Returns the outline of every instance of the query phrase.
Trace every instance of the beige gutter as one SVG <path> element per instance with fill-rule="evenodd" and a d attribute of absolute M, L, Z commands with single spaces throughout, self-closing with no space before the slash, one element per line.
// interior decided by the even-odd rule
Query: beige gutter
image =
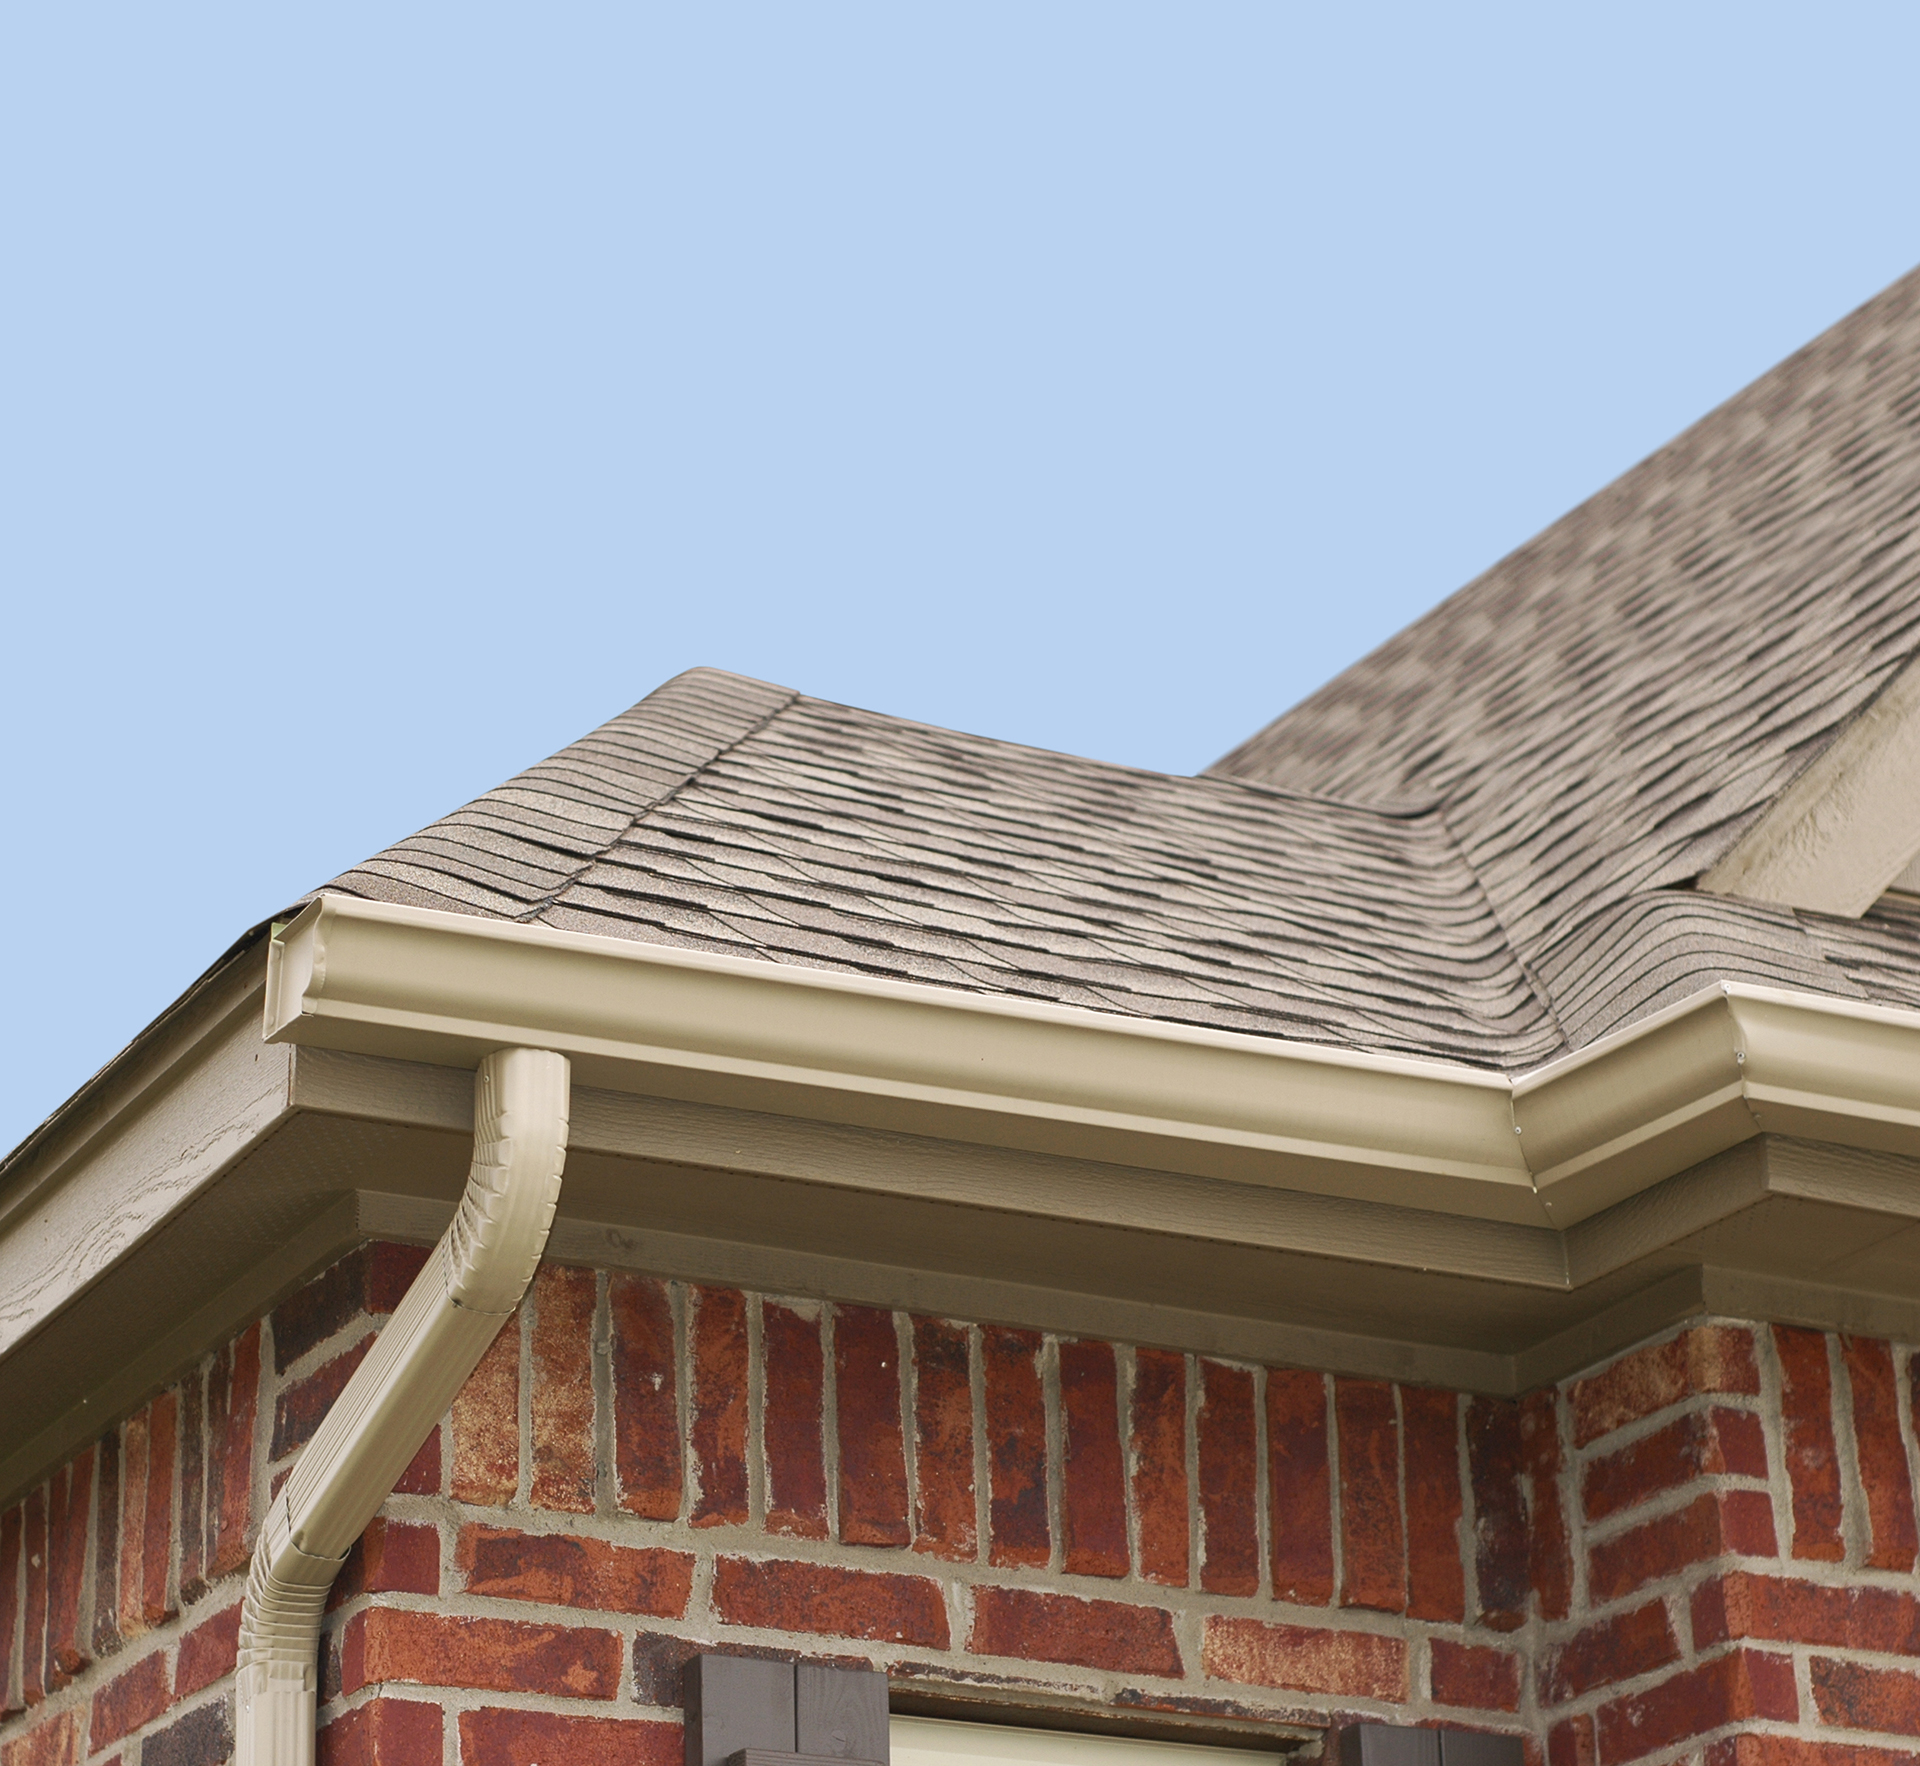
<path fill-rule="evenodd" d="M 269 953 L 265 1027 L 271 1040 L 464 1067 L 506 1045 L 560 1050 L 585 1085 L 1561 1229 L 1763 1131 L 1895 1152 L 1920 1153 L 1920 1013 L 1731 983 L 1719 985 L 1519 1080 L 1460 1064 L 1335 1049 L 358 900 L 329 894 L 275 931 Z"/>

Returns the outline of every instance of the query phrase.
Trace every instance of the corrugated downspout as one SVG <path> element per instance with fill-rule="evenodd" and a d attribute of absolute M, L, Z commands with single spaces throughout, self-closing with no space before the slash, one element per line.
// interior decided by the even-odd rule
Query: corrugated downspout
<path fill-rule="evenodd" d="M 472 1170 L 455 1218 L 367 1357 L 343 1390 L 267 1513 L 252 1563 L 239 1634 L 236 1766 L 311 1766 L 315 1753 L 316 1661 L 319 1630 L 328 1593 L 345 1557 L 522 1297 L 537 1268 L 558 1200 L 568 1132 L 569 1063 L 557 1053 L 521 1048 L 491 1053 L 478 1068 Z"/>

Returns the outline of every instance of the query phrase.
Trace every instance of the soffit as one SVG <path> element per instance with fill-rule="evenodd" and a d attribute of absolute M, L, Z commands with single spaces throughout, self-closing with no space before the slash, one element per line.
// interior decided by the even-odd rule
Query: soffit
<path fill-rule="evenodd" d="M 1794 1317 L 1886 1318 L 1908 1305 L 1920 1194 L 1920 1161 L 1755 1139 L 1561 1233 L 1175 1175 L 585 1087 L 575 1098 L 576 1139 L 552 1254 L 576 1261 L 1147 1342 L 1208 1353 L 1502 1391 L 1558 1375 L 1704 1305 L 1709 1273 L 1745 1279 Z M 0 1477 L 72 1446 L 349 1246 L 368 1236 L 431 1239 L 442 1227 L 465 1174 L 471 1075 L 443 1067 L 302 1049 L 292 1052 L 282 1111 L 220 1177 L 58 1308 L 0 1361 Z"/>

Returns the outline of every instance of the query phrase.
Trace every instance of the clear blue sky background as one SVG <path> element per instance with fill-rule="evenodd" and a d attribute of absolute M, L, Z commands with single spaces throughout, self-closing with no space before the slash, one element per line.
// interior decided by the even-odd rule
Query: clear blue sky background
<path fill-rule="evenodd" d="M 686 666 L 707 662 L 909 717 L 1175 772 L 1206 763 L 1920 259 L 1920 11 L 1910 6 L 1392 7 L 971 0 L 965 5 L 12 7 L 0 32 L 0 577 L 5 596 L 2 1147 L 23 1135 L 243 931 L 302 891 L 562 745 Z"/>

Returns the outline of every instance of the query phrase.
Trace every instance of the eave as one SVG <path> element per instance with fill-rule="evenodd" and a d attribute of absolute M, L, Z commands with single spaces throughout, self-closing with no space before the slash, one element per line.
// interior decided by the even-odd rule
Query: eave
<path fill-rule="evenodd" d="M 308 1275 L 368 1236 L 430 1241 L 443 1228 L 464 1169 L 474 1063 L 496 1046 L 555 1047 L 575 1063 L 574 1154 L 553 1255 L 712 1281 L 1491 1391 L 1526 1390 L 1686 1314 L 1719 1309 L 1910 1337 L 1920 1319 L 1920 1014 L 1736 985 L 1714 988 L 1519 1080 L 1465 1065 L 1345 1051 L 330 897 L 237 958 L 10 1162 L 0 1192 L 0 1486 L 10 1487 L 74 1446 Z"/>
<path fill-rule="evenodd" d="M 1714 987 L 1519 1079 L 1461 1064 L 1333 1048 L 330 896 L 275 931 L 268 954 L 267 1040 L 467 1069 L 497 1046 L 547 1046 L 569 1055 L 584 1085 L 1477 1218 L 1564 1229 L 1762 1132 L 1920 1156 L 1920 1013 L 1734 983 Z"/>

